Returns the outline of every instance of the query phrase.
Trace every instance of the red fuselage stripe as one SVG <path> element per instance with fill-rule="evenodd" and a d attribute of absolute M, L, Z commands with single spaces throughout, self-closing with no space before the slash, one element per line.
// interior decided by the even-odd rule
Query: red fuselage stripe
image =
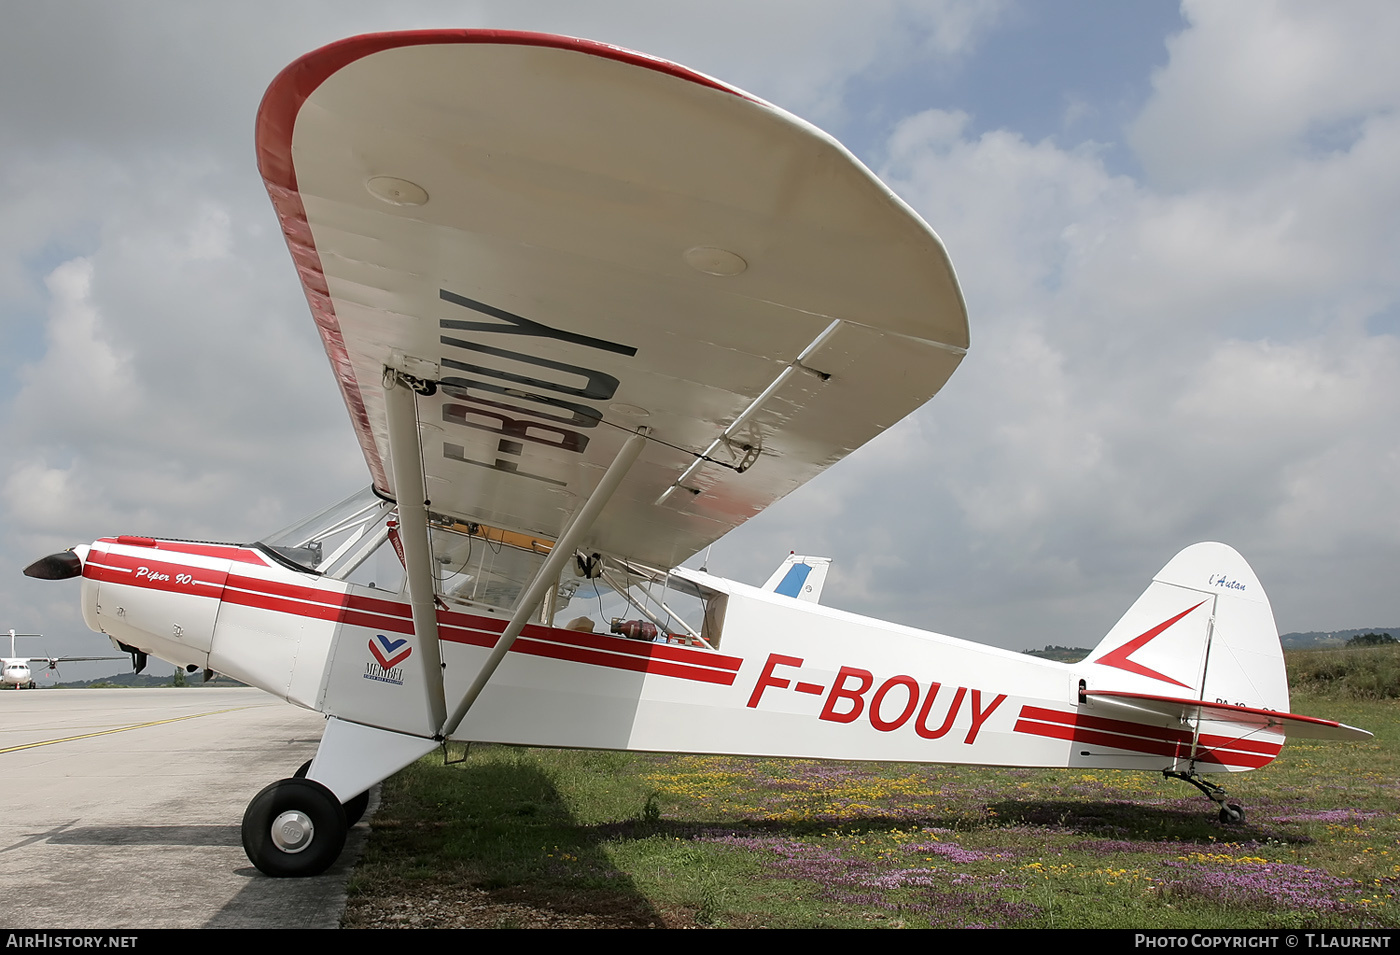
<path fill-rule="evenodd" d="M 192 593 L 251 608 L 410 635 L 414 634 L 410 605 L 389 600 L 232 574 L 219 583 L 222 572 L 142 558 L 107 553 L 91 557 L 84 566 L 85 577 L 165 592 Z M 617 637 L 527 625 L 511 652 L 732 686 L 743 659 L 703 650 L 636 642 Z M 486 648 L 493 647 L 507 620 L 439 610 L 440 638 L 444 641 Z M 204 584 L 202 594 L 177 581 L 182 574 L 193 575 L 195 584 Z M 155 578 L 133 576 L 141 566 L 157 573 Z"/>
<path fill-rule="evenodd" d="M 1192 758 L 1192 736 L 1186 732 L 1168 728 L 1052 710 L 1037 706 L 1025 705 L 1014 728 L 1017 732 L 1102 746 L 1139 753 L 1183 759 Z M 1239 767 L 1258 768 L 1268 764 L 1281 751 L 1282 745 L 1261 740 L 1225 737 L 1213 734 L 1200 734 L 1194 758 L 1199 761 Z"/>
<path fill-rule="evenodd" d="M 1183 730 L 1075 713 L 1069 713 L 1026 704 L 1019 715 L 1024 719 L 1104 731 L 1153 740 L 1190 743 L 1191 734 Z M 1199 738 L 1202 746 L 1229 746 L 1230 748 L 1274 756 L 1281 750 L 1281 745 L 1264 740 L 1238 739 L 1203 733 Z"/>
<path fill-rule="evenodd" d="M 1143 754 L 1181 759 L 1192 759 L 1190 744 L 1157 742 L 1057 724 L 1043 724 L 1020 719 L 1015 726 L 1016 732 L 1102 746 Z M 1194 757 L 1197 761 L 1228 766 L 1259 768 L 1271 762 L 1273 757 L 1203 748 L 1197 751 Z"/>
<path fill-rule="evenodd" d="M 185 554 L 223 559 L 265 567 L 269 565 L 261 553 L 254 549 L 236 544 L 218 543 L 206 543 L 133 538 L 106 538 L 97 540 L 97 544 L 129 546 L 145 546 L 160 553 L 164 557 L 170 557 L 174 554 Z M 148 545 L 132 544 L 132 540 L 149 540 Z"/>

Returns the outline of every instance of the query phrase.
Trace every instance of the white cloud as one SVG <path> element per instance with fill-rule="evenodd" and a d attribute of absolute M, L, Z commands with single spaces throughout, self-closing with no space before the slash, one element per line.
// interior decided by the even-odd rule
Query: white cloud
<path fill-rule="evenodd" d="M 1379 115 L 1400 106 L 1400 63 L 1394 55 L 1396 38 L 1400 35 L 1400 8 L 1386 0 L 1321 5 L 1303 0 L 1217 3 L 1209 0 L 1184 0 L 1183 12 L 1192 26 L 1169 42 L 1170 63 L 1153 78 L 1155 95 L 1131 128 L 1130 140 L 1153 181 L 1175 188 L 1210 182 L 1241 183 L 1276 164 L 1280 156 L 1320 155 L 1348 148 L 1351 140 Z"/>
<path fill-rule="evenodd" d="M 861 587 L 847 593 L 869 613 L 896 607 L 905 621 L 937 625 L 936 612 L 962 631 L 983 639 L 1092 644 L 1102 632 L 1082 632 L 1086 616 L 1109 622 L 1175 549 L 1198 539 L 1225 539 L 1255 561 L 1267 588 L 1274 580 L 1285 627 L 1337 627 L 1337 613 L 1373 620 L 1397 612 L 1384 568 L 1396 560 L 1400 507 L 1391 494 L 1400 447 L 1392 382 L 1400 376 L 1400 354 L 1394 337 L 1365 335 L 1366 318 L 1397 307 L 1396 259 L 1400 175 L 1380 158 L 1395 136 L 1391 113 L 1362 115 L 1362 134 L 1345 149 L 1302 155 L 1291 141 L 1256 139 L 1250 147 L 1251 178 L 1209 175 L 1170 191 L 1106 173 L 1093 143 L 1067 149 L 1002 130 L 970 138 L 961 112 L 933 111 L 906 119 L 892 134 L 884 176 L 943 235 L 963 282 L 971 315 L 973 348 L 952 383 L 919 418 L 929 424 L 919 482 L 866 484 L 885 467 L 879 444 L 850 466 L 863 478 L 847 483 Z M 903 533 L 934 550 L 922 594 L 908 575 L 875 567 L 868 555 L 892 547 L 917 566 L 912 545 L 886 542 L 866 530 L 878 495 L 906 503 Z M 1224 67 L 1202 55 L 1173 59 L 1174 83 Z M 951 503 L 928 491 L 929 474 L 952 495 Z M 965 557 L 961 563 L 938 560 L 943 545 Z M 956 591 L 973 610 L 947 606 Z M 1358 570 L 1357 551 L 1368 553 L 1371 566 Z M 1197 49 L 1189 32 L 1175 48 Z"/>
<path fill-rule="evenodd" d="M 824 127 L 841 123 L 850 109 L 847 86 L 853 78 L 883 74 L 911 61 L 956 60 L 969 54 L 984 35 L 1003 19 L 1013 4 L 1008 0 L 815 0 L 801 3 L 720 0 L 696 6 L 660 4 L 644 0 L 585 6 L 563 0 L 558 2 L 484 4 L 482 13 L 491 26 L 559 32 L 607 41 L 671 59 L 750 91 Z"/>
<path fill-rule="evenodd" d="M 96 412 L 123 415 L 133 399 L 134 384 L 128 373 L 129 356 L 119 353 L 109 342 L 91 298 L 92 264 L 90 259 L 78 258 L 59 266 L 45 280 L 53 301 L 50 317 L 50 348 L 42 364 L 33 370 L 31 378 L 34 404 L 43 404 L 42 392 L 47 392 L 54 381 L 68 378 L 79 385 L 85 397 L 92 401 Z"/>

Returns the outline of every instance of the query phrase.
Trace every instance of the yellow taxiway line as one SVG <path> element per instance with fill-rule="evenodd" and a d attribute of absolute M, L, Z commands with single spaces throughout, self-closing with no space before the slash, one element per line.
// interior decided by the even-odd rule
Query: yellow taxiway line
<path fill-rule="evenodd" d="M 247 709 L 252 706 L 241 706 L 172 718 L 138 723 L 90 733 L 55 739 L 32 742 L 6 748 L 0 750 L 0 755 L 32 748 L 66 742 L 74 741 L 159 725 Z"/>

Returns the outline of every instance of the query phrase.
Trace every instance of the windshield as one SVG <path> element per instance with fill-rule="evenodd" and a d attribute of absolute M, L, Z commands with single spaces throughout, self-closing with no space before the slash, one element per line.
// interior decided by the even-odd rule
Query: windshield
<path fill-rule="evenodd" d="M 386 521 L 396 506 L 378 497 L 371 488 L 366 488 L 345 499 L 261 540 L 261 544 L 282 558 L 306 570 L 342 579 L 348 576 L 387 539 Z"/>

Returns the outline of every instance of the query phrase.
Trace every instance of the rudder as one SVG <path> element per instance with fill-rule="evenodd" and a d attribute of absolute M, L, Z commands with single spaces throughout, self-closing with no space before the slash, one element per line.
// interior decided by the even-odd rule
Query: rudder
<path fill-rule="evenodd" d="M 761 589 L 818 604 L 832 558 L 796 555 L 795 552 L 790 554 L 764 584 Z"/>

